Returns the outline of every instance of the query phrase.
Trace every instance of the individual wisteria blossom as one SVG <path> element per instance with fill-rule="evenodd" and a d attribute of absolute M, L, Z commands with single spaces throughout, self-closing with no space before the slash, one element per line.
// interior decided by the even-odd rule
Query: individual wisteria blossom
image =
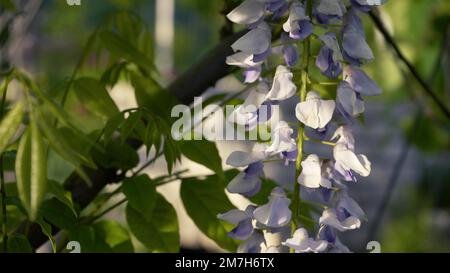
<path fill-rule="evenodd" d="M 316 65 L 324 75 L 331 78 L 335 78 L 339 76 L 342 72 L 342 64 L 343 58 L 335 33 L 329 32 L 318 37 L 323 42 L 324 46 L 320 49 L 318 57 L 316 59 Z"/>
<path fill-rule="evenodd" d="M 298 183 L 308 188 L 320 188 L 318 187 L 331 188 L 332 186 L 332 182 L 322 175 L 322 164 L 318 156 L 314 154 L 311 154 L 301 163 L 302 171 L 298 178 Z"/>
<path fill-rule="evenodd" d="M 325 251 L 328 245 L 327 241 L 323 240 L 315 240 L 309 237 L 307 230 L 303 228 L 300 228 L 295 231 L 292 238 L 288 239 L 282 244 L 294 249 L 298 253 L 314 252 L 316 253 Z"/>
<path fill-rule="evenodd" d="M 350 86 L 354 91 L 362 95 L 371 96 L 380 95 L 382 92 L 381 88 L 360 68 L 352 65 L 347 65 L 344 70 L 344 74 L 343 78 Z"/>
<path fill-rule="evenodd" d="M 249 198 L 260 192 L 262 187 L 265 165 L 274 161 L 282 161 L 286 171 L 295 166 L 296 176 L 292 184 L 279 184 L 273 188 L 266 204 L 251 204 L 244 211 L 234 210 L 218 215 L 219 219 L 225 220 L 236 225 L 227 235 L 242 241 L 237 250 L 243 252 L 277 253 L 292 250 L 297 253 L 310 252 L 351 252 L 339 239 L 338 232 L 359 229 L 366 219 L 365 213 L 354 199 L 349 196 L 348 189 L 358 178 L 370 175 L 372 166 L 366 155 L 358 153 L 351 127 L 365 111 L 364 97 L 378 95 L 383 92 L 361 67 L 375 57 L 366 40 L 366 35 L 360 15 L 364 15 L 373 7 L 383 4 L 386 0 L 292 0 L 245 0 L 226 16 L 230 21 L 246 26 L 249 31 L 232 45 L 234 53 L 226 59 L 227 64 L 243 68 L 244 83 L 252 84 L 244 101 L 229 117 L 231 121 L 253 131 L 259 124 L 271 125 L 271 139 L 267 142 L 256 142 L 250 151 L 232 151 L 226 161 L 227 165 L 240 169 L 239 174 L 228 183 L 226 191 Z M 274 120 L 271 114 L 271 105 L 283 106 L 283 101 L 301 98 L 290 114 L 298 119 L 297 126 L 281 120 Z M 302 216 L 318 224 L 311 229 L 302 223 L 299 213 L 306 206 L 319 206 L 323 211 Z M 322 151 L 313 152 L 303 148 L 305 141 L 313 141 L 329 147 L 329 153 L 324 157 Z M 317 79 L 309 73 L 313 69 L 332 80 L 326 84 L 335 88 L 332 92 L 325 88 L 316 88 L 312 85 L 322 85 L 321 79 Z M 301 202 L 300 187 L 307 189 L 308 195 L 315 192 L 320 202 Z M 315 55 L 315 68 L 309 64 Z M 316 210 L 308 208 L 304 213 Z M 332 137 L 327 133 L 334 130 Z M 308 234 L 318 234 L 314 238 Z M 300 55 L 298 49 L 304 50 Z M 313 42 L 320 47 L 312 46 Z"/>
<path fill-rule="evenodd" d="M 260 179 L 263 175 L 263 170 L 264 164 L 259 161 L 254 163 L 249 164 L 247 168 L 242 172 L 237 175 L 227 186 L 227 191 L 231 193 L 237 193 L 242 195 L 246 197 L 251 197 L 258 193 L 261 187 L 261 181 Z"/>
<path fill-rule="evenodd" d="M 332 100 L 322 100 L 317 92 L 313 91 L 309 91 L 307 95 L 305 101 L 297 104 L 296 109 L 296 116 L 299 121 L 305 124 L 305 125 L 314 129 L 321 129 L 325 127 L 329 123 L 332 118 L 335 109 L 336 103 Z"/>
<path fill-rule="evenodd" d="M 285 121 L 280 121 L 275 128 L 275 130 L 272 135 L 273 135 L 271 145 L 266 149 L 266 153 L 273 155 L 285 152 L 294 152 L 297 148 L 296 141 L 291 137 L 294 131 Z"/>
<path fill-rule="evenodd" d="M 266 23 L 262 22 L 253 29 L 248 32 L 239 39 L 234 43 L 232 44 L 232 48 L 235 54 L 228 57 L 226 61 L 228 65 L 235 65 L 246 68 L 256 66 L 264 61 L 270 53 L 271 47 L 271 29 Z"/>
<path fill-rule="evenodd" d="M 267 99 L 275 101 L 285 100 L 295 95 L 297 89 L 296 85 L 292 82 L 293 74 L 287 67 L 281 65 L 277 67 L 273 82 L 272 88 L 267 95 Z"/>
<path fill-rule="evenodd" d="M 291 210 L 288 208 L 291 202 L 289 198 L 287 198 L 285 193 L 283 189 L 279 187 L 275 187 L 272 191 L 269 198 L 269 202 L 265 205 L 259 207 L 255 209 L 253 214 L 255 219 L 261 224 L 268 227 L 273 228 L 283 227 L 289 223 L 291 219 Z"/>
<path fill-rule="evenodd" d="M 334 228 L 341 232 L 360 228 L 362 221 L 366 220 L 365 214 L 356 202 L 352 199 L 345 193 L 341 193 L 341 196 L 338 196 L 339 200 L 337 203 L 336 208 L 329 208 L 324 210 L 322 215 L 319 220 L 320 224 Z"/>
<path fill-rule="evenodd" d="M 373 52 L 367 43 L 366 40 L 364 28 L 360 18 L 354 11 L 349 11 L 346 15 L 344 19 L 345 23 L 342 33 L 342 37 L 343 55 L 346 60 L 350 63 L 356 65 L 360 65 L 365 62 L 373 60 L 374 58 Z"/>
<path fill-rule="evenodd" d="M 335 160 L 335 168 L 336 172 L 340 174 L 345 181 L 356 181 L 356 176 L 355 178 L 354 172 L 364 177 L 368 176 L 371 171 L 371 163 L 365 155 L 361 154 L 355 154 L 354 149 L 354 139 L 347 127 L 342 128 L 338 128 L 338 132 L 335 132 L 334 138 L 338 140 L 336 144 L 333 149 L 333 156 Z"/>
<path fill-rule="evenodd" d="M 314 10 L 314 14 L 318 22 L 322 24 L 328 24 L 333 23 L 336 21 L 342 20 L 342 18 L 346 12 L 346 8 L 340 0 L 322 0 L 318 1 L 315 2 L 318 2 Z"/>
<path fill-rule="evenodd" d="M 232 224 L 238 225 L 232 230 L 227 235 L 238 240 L 246 240 L 250 237 L 253 232 L 253 222 L 252 224 L 253 216 L 253 212 L 255 207 L 250 205 L 243 211 L 236 209 L 231 210 L 223 214 L 218 214 L 218 219 L 226 221 Z"/>
<path fill-rule="evenodd" d="M 303 40 L 310 36 L 313 32 L 313 26 L 311 22 L 310 17 L 306 15 L 305 9 L 303 5 L 298 1 L 294 1 L 291 5 L 289 16 L 287 22 L 283 24 L 284 31 L 288 32 L 290 37 L 293 39 Z"/>

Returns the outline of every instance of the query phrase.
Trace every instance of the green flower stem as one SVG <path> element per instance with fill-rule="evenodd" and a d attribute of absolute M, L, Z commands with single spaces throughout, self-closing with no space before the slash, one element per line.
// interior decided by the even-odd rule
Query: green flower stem
<path fill-rule="evenodd" d="M 299 209 L 301 201 L 300 194 L 300 185 L 297 181 L 297 178 L 300 174 L 302 170 L 301 163 L 303 159 L 304 128 L 304 124 L 300 123 L 298 129 L 297 146 L 298 152 L 298 156 L 296 162 L 296 172 L 294 184 L 293 208 L 292 213 L 292 233 L 299 228 L 299 221 L 300 216 Z M 304 68 L 301 72 L 301 85 L 299 94 L 300 102 L 305 101 L 308 88 L 308 80 L 309 82 L 308 73 L 310 50 L 310 37 L 309 37 L 303 41 L 303 52 L 302 56 L 303 60 L 303 66 Z M 308 15 L 311 15 L 312 11 L 312 0 L 305 0 Z"/>

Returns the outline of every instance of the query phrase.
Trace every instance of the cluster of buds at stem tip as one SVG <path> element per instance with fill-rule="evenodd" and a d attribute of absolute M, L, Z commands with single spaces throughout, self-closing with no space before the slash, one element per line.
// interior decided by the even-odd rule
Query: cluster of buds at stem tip
<path fill-rule="evenodd" d="M 244 211 L 236 209 L 220 214 L 218 218 L 236 225 L 227 235 L 242 241 L 238 252 L 349 252 L 348 248 L 338 239 L 337 232 L 359 229 L 366 216 L 356 201 L 349 196 L 347 189 L 350 184 L 357 181 L 358 176 L 367 177 L 371 171 L 371 163 L 365 155 L 358 153 L 351 127 L 364 111 L 364 97 L 378 95 L 382 92 L 375 82 L 360 67 L 375 58 L 366 40 L 366 36 L 360 16 L 375 6 L 383 5 L 386 0 L 245 0 L 226 16 L 231 22 L 247 26 L 248 32 L 232 45 L 234 53 L 226 59 L 227 64 L 243 68 L 243 82 L 259 86 L 252 89 L 245 103 L 254 105 L 254 116 L 258 115 L 257 109 L 263 105 L 279 105 L 281 101 L 297 99 L 298 103 L 291 115 L 296 117 L 300 128 L 305 128 L 304 135 L 295 133 L 286 121 L 263 120 L 268 123 L 276 123 L 269 142 L 255 142 L 252 151 L 233 151 L 225 163 L 242 171 L 229 182 L 227 189 L 230 193 L 240 194 L 249 198 L 260 192 L 265 162 L 277 158 L 285 161 L 283 168 L 296 167 L 298 175 L 292 185 L 281 184 L 273 189 L 265 204 L 259 206 L 249 205 Z M 301 198 L 292 193 L 295 183 L 306 191 L 302 191 L 315 201 L 305 199 L 298 208 L 301 212 L 303 204 L 320 207 L 319 213 L 309 215 L 305 214 L 295 215 L 292 209 L 293 200 Z M 304 141 L 317 141 L 330 146 L 332 156 L 325 158 L 313 153 L 304 155 L 299 145 Z M 329 78 L 334 84 L 335 92 L 320 92 L 310 89 L 310 82 L 319 82 L 320 78 Z M 299 62 L 301 58 L 309 65 L 309 58 L 315 58 L 315 69 Z M 306 77 L 299 78 L 307 72 L 306 83 L 302 82 L 303 96 L 297 83 Z M 312 41 L 318 44 L 318 52 L 309 52 Z M 273 26 L 282 31 L 280 37 L 274 37 Z M 249 114 L 237 110 L 236 116 Z M 299 48 L 308 49 L 300 54 Z M 304 222 L 294 218 L 307 218 Z M 248 128 L 254 128 L 255 124 L 249 124 Z"/>

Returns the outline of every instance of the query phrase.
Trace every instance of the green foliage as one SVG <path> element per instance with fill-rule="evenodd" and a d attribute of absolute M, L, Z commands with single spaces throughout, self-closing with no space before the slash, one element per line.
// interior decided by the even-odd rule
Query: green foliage
<path fill-rule="evenodd" d="M 47 169 L 47 151 L 41 134 L 37 126 L 32 120 L 30 127 L 22 138 L 18 150 L 16 162 L 16 168 L 17 184 L 20 200 L 27 211 L 29 217 L 32 221 L 36 219 L 39 208 L 45 196 L 47 185 L 47 177 L 46 173 Z"/>
<path fill-rule="evenodd" d="M 22 122 L 22 118 L 24 114 L 24 102 L 20 102 L 15 105 L 15 107 L 1 120 L 0 125 L 0 155 L 4 152 L 9 142 L 16 132 L 18 128 Z"/>
<path fill-rule="evenodd" d="M 105 220 L 94 223 L 93 226 L 97 238 L 104 242 L 111 248 L 112 252 L 119 253 L 129 253 L 134 251 L 129 232 L 121 225 L 118 222 Z"/>
<path fill-rule="evenodd" d="M 110 117 L 115 115 L 118 111 L 118 109 L 114 102 L 109 95 L 106 89 L 100 82 L 95 79 L 89 78 L 80 78 L 75 81 L 73 85 L 75 93 L 77 97 L 85 107 L 91 111 L 95 114 L 101 117 L 106 119 Z"/>
<path fill-rule="evenodd" d="M 32 253 L 33 251 L 31 246 L 28 240 L 25 236 L 21 235 L 13 235 L 9 237 L 8 238 L 8 253 Z"/>
<path fill-rule="evenodd" d="M 175 211 L 171 204 L 166 201 L 162 195 L 157 194 L 156 199 L 156 203 L 150 217 L 147 215 L 143 215 L 140 211 L 136 210 L 131 203 L 128 204 L 126 210 L 126 216 L 129 227 L 134 236 L 143 244 L 147 247 L 150 252 L 178 252 L 180 247 L 179 238 L 179 230 L 177 216 Z"/>
<path fill-rule="evenodd" d="M 72 209 L 61 202 L 55 198 L 53 198 L 44 201 L 40 209 L 40 215 L 48 222 L 61 229 L 70 229 L 76 226 L 78 219 L 77 215 L 74 214 Z"/>
<path fill-rule="evenodd" d="M 236 251 L 237 243 L 226 234 L 233 229 L 232 225 L 224 221 L 218 221 L 217 215 L 235 208 L 229 200 L 224 191 L 225 186 L 225 182 L 216 175 L 209 176 L 202 180 L 195 178 L 187 178 L 182 180 L 180 194 L 185 208 L 188 214 L 200 230 L 207 236 L 213 240 L 221 247 L 232 252 Z M 227 180 L 231 179 L 237 171 L 225 172 Z"/>
<path fill-rule="evenodd" d="M 151 59 L 149 59 L 146 55 L 142 53 L 132 45 L 125 39 L 114 33 L 110 31 L 102 31 L 99 35 L 101 41 L 103 46 L 109 50 L 114 55 L 122 57 L 127 60 L 136 64 L 148 74 L 152 71 L 156 71 L 154 65 Z"/>
<path fill-rule="evenodd" d="M 220 179 L 225 179 L 224 173 L 222 167 L 222 162 L 218 151 L 215 143 L 205 140 L 195 140 L 193 141 L 183 141 L 180 146 L 182 152 L 184 156 L 193 161 L 205 166 L 217 174 Z"/>
<path fill-rule="evenodd" d="M 150 221 L 152 219 L 152 215 L 156 205 L 157 197 L 156 186 L 155 182 L 150 179 L 147 175 L 141 175 L 136 177 L 124 180 L 122 186 L 122 191 L 126 196 L 131 207 L 145 218 L 146 221 Z"/>
<path fill-rule="evenodd" d="M 108 168 L 116 168 L 122 170 L 129 170 L 136 166 L 139 162 L 139 157 L 135 149 L 132 148 L 129 144 L 120 142 L 120 140 L 112 140 L 105 147 L 107 152 L 99 152 L 95 154 L 95 158 L 98 163 L 103 167 Z"/>

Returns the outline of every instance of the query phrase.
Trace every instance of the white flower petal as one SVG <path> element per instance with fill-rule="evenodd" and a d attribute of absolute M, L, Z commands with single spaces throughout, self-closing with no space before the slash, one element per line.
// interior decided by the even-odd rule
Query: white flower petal
<path fill-rule="evenodd" d="M 233 209 L 223 214 L 219 214 L 217 217 L 218 219 L 226 221 L 232 224 L 237 224 L 242 221 L 248 218 L 249 218 L 247 213 L 244 211 L 242 211 L 237 209 Z"/>
<path fill-rule="evenodd" d="M 268 94 L 266 98 L 272 100 L 278 101 L 285 100 L 295 95 L 297 89 L 296 85 L 292 82 L 293 74 L 288 68 L 282 65 L 279 65 L 276 70 L 272 87 Z"/>
<path fill-rule="evenodd" d="M 255 55 L 265 53 L 270 48 L 271 42 L 271 34 L 270 30 L 267 30 L 267 26 L 264 22 L 256 28 L 248 32 L 234 43 L 231 46 L 235 52 L 240 51 L 245 52 L 243 53 L 251 54 Z"/>
<path fill-rule="evenodd" d="M 249 25 L 255 23 L 261 19 L 264 15 L 265 11 L 265 3 L 258 1 L 250 0 L 246 0 L 228 14 L 227 18 L 231 21 L 238 24 L 242 24 Z"/>
<path fill-rule="evenodd" d="M 298 229 L 294 232 L 293 237 L 288 239 L 284 242 L 282 244 L 294 249 L 297 253 L 313 252 L 317 253 L 326 250 L 328 244 L 326 241 L 322 240 L 317 240 L 317 241 L 312 238 L 309 238 L 308 232 L 303 228 L 299 228 L 301 229 Z"/>
<path fill-rule="evenodd" d="M 322 178 L 321 173 L 321 164 L 320 160 L 318 156 L 314 154 L 310 154 L 301 164 L 302 167 L 302 171 L 298 178 L 298 182 L 302 185 L 309 188 L 319 188 L 321 183 Z"/>
<path fill-rule="evenodd" d="M 355 171 L 355 172 L 364 177 L 366 177 L 370 174 L 371 170 L 371 164 L 365 155 L 359 154 L 357 155 L 344 144 L 337 144 L 333 150 L 333 155 L 336 162 L 342 166 L 346 171 L 351 170 Z"/>
<path fill-rule="evenodd" d="M 298 23 L 299 20 L 308 20 L 309 18 L 306 14 L 305 10 L 302 4 L 298 1 L 294 1 L 291 6 L 290 11 L 289 17 L 286 23 L 283 24 L 283 30 L 287 32 L 297 31 L 300 27 Z"/>
<path fill-rule="evenodd" d="M 319 224 L 324 225 L 326 225 L 334 228 L 342 232 L 345 231 L 350 230 L 357 229 L 361 226 L 361 222 L 357 217 L 351 216 L 345 219 L 344 221 L 340 222 L 337 217 L 334 209 L 329 208 L 329 209 L 324 210 L 322 215 L 319 220 Z"/>
<path fill-rule="evenodd" d="M 332 118 L 334 112 L 335 106 L 335 102 L 332 100 L 322 100 L 318 94 L 314 91 L 310 91 L 307 95 L 306 100 L 297 104 L 296 109 L 296 116 L 298 120 L 305 124 L 305 125 L 314 129 L 323 128 L 329 123 Z"/>
<path fill-rule="evenodd" d="M 289 125 L 284 121 L 280 121 L 277 125 L 273 133 L 271 145 L 266 149 L 266 153 L 272 155 L 278 154 L 278 153 L 294 151 L 297 148 L 295 140 L 291 136 L 293 133 L 293 129 L 289 127 Z"/>
<path fill-rule="evenodd" d="M 226 58 L 226 64 L 234 66 L 238 66 L 244 68 L 253 67 L 261 64 L 263 62 L 253 62 L 254 55 L 252 54 L 242 52 L 238 52 Z"/>
<path fill-rule="evenodd" d="M 235 167 L 243 167 L 247 166 L 252 163 L 254 163 L 258 161 L 260 161 L 266 158 L 266 153 L 263 151 L 255 151 L 249 152 L 237 151 L 233 151 L 229 156 L 226 161 L 226 164 Z"/>
<path fill-rule="evenodd" d="M 290 223 L 291 217 L 291 212 L 289 208 L 290 200 L 286 196 L 284 192 L 280 187 L 276 187 L 272 192 L 269 198 L 269 202 L 265 205 L 259 207 L 255 209 L 254 214 L 254 218 L 260 223 L 266 226 L 275 228 L 284 226 Z"/>
<path fill-rule="evenodd" d="M 333 135 L 331 139 L 333 140 L 337 140 L 335 141 L 340 144 L 345 144 L 348 148 L 352 150 L 354 149 L 355 141 L 354 137 L 349 126 L 341 126 L 337 128 Z"/>

